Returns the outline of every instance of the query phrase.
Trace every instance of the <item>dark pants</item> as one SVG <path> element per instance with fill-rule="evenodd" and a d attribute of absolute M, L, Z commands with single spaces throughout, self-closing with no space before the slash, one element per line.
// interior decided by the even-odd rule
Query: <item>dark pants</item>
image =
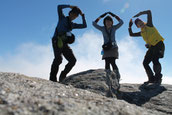
<path fill-rule="evenodd" d="M 148 78 L 149 81 L 153 82 L 159 80 L 161 80 L 162 76 L 161 71 L 162 67 L 161 69 L 161 65 L 159 61 L 160 58 L 163 58 L 164 54 L 165 47 L 163 42 L 161 40 L 159 43 L 154 46 L 151 46 L 148 50 L 144 58 L 143 65 L 147 74 Z M 151 62 L 153 63 L 153 67 L 154 73 L 153 72 L 149 65 L 150 63 Z"/>
<path fill-rule="evenodd" d="M 110 69 L 110 64 L 112 66 L 113 70 L 118 70 L 118 68 L 116 64 L 116 58 L 112 57 L 106 57 L 105 60 L 105 69 Z"/>
<path fill-rule="evenodd" d="M 76 63 L 76 59 L 73 53 L 71 48 L 66 44 L 64 44 L 63 48 L 58 48 L 57 43 L 57 42 L 56 38 L 53 38 L 52 40 L 52 44 L 55 58 L 54 59 L 52 64 L 51 67 L 50 77 L 49 80 L 57 82 L 55 81 L 57 81 L 57 77 L 56 76 L 58 72 L 59 68 L 59 66 L 62 62 L 62 54 L 65 57 L 68 62 L 68 63 L 65 67 L 65 68 L 61 73 L 59 79 L 60 82 L 64 80 L 65 79 L 67 74 L 68 74 L 75 64 Z"/>

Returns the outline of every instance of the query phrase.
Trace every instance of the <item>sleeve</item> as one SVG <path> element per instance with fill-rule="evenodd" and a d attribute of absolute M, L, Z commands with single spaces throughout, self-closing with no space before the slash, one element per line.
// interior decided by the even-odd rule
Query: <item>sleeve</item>
<path fill-rule="evenodd" d="M 113 26 L 116 28 L 114 29 L 117 29 L 121 27 L 124 23 L 123 20 L 120 19 L 118 24 Z"/>
<path fill-rule="evenodd" d="M 57 8 L 58 13 L 59 17 L 60 20 L 62 17 L 65 17 L 63 13 L 62 9 L 67 8 L 71 7 L 69 6 L 71 5 L 58 5 Z"/>
<path fill-rule="evenodd" d="M 94 20 L 92 23 L 92 24 L 95 28 L 101 31 L 102 31 L 103 27 L 103 26 L 98 25 Z"/>
<path fill-rule="evenodd" d="M 133 37 L 137 37 L 141 36 L 141 32 L 133 33 L 131 28 L 129 28 L 128 31 L 129 31 L 129 35 Z"/>
<path fill-rule="evenodd" d="M 79 28 L 77 29 L 82 28 L 86 28 L 87 26 L 86 20 L 85 19 L 85 15 L 82 15 L 82 22 L 83 20 L 82 24 L 72 23 L 72 29 L 76 29 Z"/>
<path fill-rule="evenodd" d="M 150 9 L 149 11 L 148 9 L 147 14 L 147 26 L 152 27 L 153 27 L 152 16 Z"/>

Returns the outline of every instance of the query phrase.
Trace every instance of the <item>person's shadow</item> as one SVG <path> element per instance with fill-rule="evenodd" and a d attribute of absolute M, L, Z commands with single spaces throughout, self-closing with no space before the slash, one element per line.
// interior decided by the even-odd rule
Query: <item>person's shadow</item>
<path fill-rule="evenodd" d="M 148 84 L 150 85 L 146 84 L 144 84 L 140 86 L 139 89 L 141 91 L 131 92 L 125 92 L 121 91 L 120 94 L 121 92 L 121 99 L 127 101 L 128 103 L 135 104 L 138 106 L 141 106 L 147 102 L 153 97 L 156 96 L 166 90 L 166 88 L 165 87 L 158 84 Z"/>

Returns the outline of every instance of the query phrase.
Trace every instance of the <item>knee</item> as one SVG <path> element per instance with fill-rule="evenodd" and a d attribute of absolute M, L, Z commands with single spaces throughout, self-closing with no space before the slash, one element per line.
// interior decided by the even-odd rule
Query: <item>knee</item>
<path fill-rule="evenodd" d="M 74 66 L 75 65 L 77 61 L 76 58 L 74 58 L 69 61 L 70 65 Z"/>
<path fill-rule="evenodd" d="M 53 63 L 57 65 L 60 65 L 62 62 L 62 58 L 54 58 L 54 59 Z"/>
<path fill-rule="evenodd" d="M 152 61 L 154 65 L 159 65 L 160 63 L 158 59 L 155 59 Z"/>

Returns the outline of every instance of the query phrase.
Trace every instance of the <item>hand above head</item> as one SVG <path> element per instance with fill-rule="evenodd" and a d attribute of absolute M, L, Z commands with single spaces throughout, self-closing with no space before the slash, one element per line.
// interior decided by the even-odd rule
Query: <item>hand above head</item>
<path fill-rule="evenodd" d="M 109 14 L 113 16 L 114 14 L 113 13 L 109 11 L 110 12 L 106 12 Z"/>
<path fill-rule="evenodd" d="M 133 24 L 132 18 L 131 20 L 130 18 L 129 27 L 130 28 L 131 28 Z"/>
<path fill-rule="evenodd" d="M 134 16 L 133 17 L 133 18 L 138 17 L 141 15 L 141 12 L 140 12 Z"/>
<path fill-rule="evenodd" d="M 100 18 L 102 18 L 108 14 L 106 11 L 105 13 L 100 16 Z"/>

